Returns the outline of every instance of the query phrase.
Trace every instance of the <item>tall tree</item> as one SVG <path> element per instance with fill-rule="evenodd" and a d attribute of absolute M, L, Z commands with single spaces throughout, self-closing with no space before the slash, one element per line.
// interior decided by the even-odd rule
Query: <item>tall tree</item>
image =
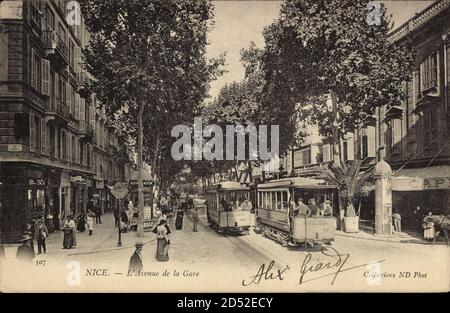
<path fill-rule="evenodd" d="M 380 8 L 379 23 L 367 23 L 370 8 L 367 0 L 284 0 L 281 6 L 279 18 L 264 30 L 266 47 L 262 57 L 266 81 L 265 98 L 269 103 L 282 101 L 288 114 L 307 124 L 317 124 L 322 135 L 332 138 L 334 146 L 334 161 L 340 165 L 339 138 L 344 132 L 357 130 L 370 117 L 374 114 L 377 107 L 384 105 L 389 107 L 397 105 L 403 98 L 402 84 L 410 78 L 413 61 L 412 49 L 408 41 L 401 46 L 389 41 L 389 34 L 393 26 L 384 6 Z M 331 97 L 331 104 L 326 100 Z"/>
<path fill-rule="evenodd" d="M 182 1 L 171 0 L 163 1 L 117 0 L 113 1 L 93 0 L 82 0 L 81 6 L 86 25 L 91 34 L 90 42 L 84 52 L 87 70 L 96 78 L 91 87 L 110 114 L 123 109 L 132 125 L 138 125 L 133 130 L 137 138 L 138 164 L 138 191 L 140 219 L 137 236 L 143 236 L 143 183 L 141 173 L 143 161 L 144 142 L 149 147 L 153 145 L 155 150 L 151 158 L 155 173 L 161 145 L 161 122 L 165 125 L 165 130 L 191 116 L 206 95 L 209 81 L 215 78 L 221 60 L 206 60 L 207 33 L 211 23 L 213 7 L 209 0 L 191 1 Z M 144 137 L 144 131 L 149 136 Z"/>

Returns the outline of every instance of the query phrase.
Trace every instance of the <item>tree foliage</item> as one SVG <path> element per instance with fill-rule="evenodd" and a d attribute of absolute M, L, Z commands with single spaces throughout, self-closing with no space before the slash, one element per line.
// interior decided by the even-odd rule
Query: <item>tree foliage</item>
<path fill-rule="evenodd" d="M 375 113 L 375 108 L 382 105 L 392 106 L 397 105 L 404 96 L 402 90 L 402 83 L 409 79 L 413 62 L 413 54 L 408 42 L 401 45 L 389 42 L 389 33 L 392 29 L 391 18 L 387 16 L 385 6 L 381 10 L 381 25 L 369 25 L 366 20 L 369 10 L 367 6 L 368 0 L 351 1 L 347 0 L 305 0 L 301 1 L 287 0 L 282 3 L 279 18 L 264 30 L 266 46 L 263 56 L 265 76 L 267 83 L 265 95 L 273 102 L 283 101 L 289 114 L 296 115 L 298 119 L 307 123 L 318 124 L 321 134 L 329 136 L 335 127 L 343 131 L 353 130 Z M 330 91 L 337 95 L 337 119 L 333 118 L 332 108 L 326 100 Z"/>
<path fill-rule="evenodd" d="M 138 138 L 138 115 L 142 112 L 143 142 L 143 159 L 153 166 L 153 173 L 160 173 L 159 166 L 166 166 L 173 170 L 180 168 L 172 163 L 167 156 L 167 148 L 173 141 L 169 134 L 173 126 L 193 120 L 194 114 L 198 113 L 202 103 L 207 95 L 210 81 L 216 78 L 221 73 L 219 68 L 224 59 L 206 59 L 207 34 L 212 24 L 213 6 L 209 0 L 176 1 L 174 0 L 160 1 L 118 0 L 113 1 L 93 0 L 83 0 L 81 5 L 86 25 L 91 34 L 91 39 L 84 52 L 87 70 L 96 78 L 90 86 L 111 116 L 117 111 L 121 111 L 121 117 L 125 122 L 127 132 L 134 138 Z"/>

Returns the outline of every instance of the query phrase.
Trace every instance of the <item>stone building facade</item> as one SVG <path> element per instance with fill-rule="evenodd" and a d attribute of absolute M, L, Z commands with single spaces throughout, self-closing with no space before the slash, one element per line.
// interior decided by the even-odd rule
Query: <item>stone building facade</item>
<path fill-rule="evenodd" d="M 22 1 L 1 1 L 0 6 L 0 234 L 1 242 L 13 242 L 20 238 L 26 224 L 39 216 L 45 217 L 49 229 L 58 228 L 62 220 L 69 214 L 86 210 L 88 201 L 97 198 L 103 209 L 107 208 L 107 184 L 128 178 L 132 163 L 128 153 L 121 143 L 93 95 L 88 93 L 85 87 L 90 77 L 81 65 L 81 50 L 90 38 L 81 18 L 79 25 L 70 25 L 65 21 L 70 9 L 67 1 Z"/>

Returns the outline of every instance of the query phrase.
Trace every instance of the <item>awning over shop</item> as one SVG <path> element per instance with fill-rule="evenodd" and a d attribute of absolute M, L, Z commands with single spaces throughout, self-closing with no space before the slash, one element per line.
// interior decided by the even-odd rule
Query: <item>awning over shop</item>
<path fill-rule="evenodd" d="M 450 165 L 441 165 L 439 166 L 433 166 L 425 168 L 403 169 L 395 173 L 392 182 L 392 191 L 414 191 L 429 190 L 450 189 Z"/>
<path fill-rule="evenodd" d="M 141 174 L 144 182 L 145 181 L 148 182 L 153 180 L 151 175 L 150 172 L 143 168 L 141 170 Z M 134 170 L 131 176 L 131 181 L 133 181 L 137 182 L 138 180 L 138 171 L 136 170 Z"/>

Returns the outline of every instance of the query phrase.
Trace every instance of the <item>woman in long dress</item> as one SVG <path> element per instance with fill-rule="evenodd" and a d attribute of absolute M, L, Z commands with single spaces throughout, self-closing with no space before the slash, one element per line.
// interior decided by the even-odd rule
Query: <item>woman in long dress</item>
<path fill-rule="evenodd" d="M 181 230 L 183 226 L 183 218 L 184 214 L 180 207 L 180 209 L 177 212 L 176 216 L 175 225 L 175 226 L 177 230 Z"/>
<path fill-rule="evenodd" d="M 80 232 L 84 232 L 85 230 L 86 217 L 83 211 L 79 214 L 78 219 L 77 230 Z"/>
<path fill-rule="evenodd" d="M 170 230 L 166 224 L 165 220 L 161 220 L 157 227 L 156 228 L 157 240 L 157 244 L 156 259 L 163 262 L 169 260 L 168 249 L 169 249 L 170 241 L 168 237 Z"/>
<path fill-rule="evenodd" d="M 75 229 L 75 223 L 71 216 L 69 216 L 67 220 L 65 222 L 63 229 L 64 235 L 63 244 L 63 248 L 66 249 L 70 249 L 74 246 L 76 246 Z"/>
<path fill-rule="evenodd" d="M 89 236 L 91 236 L 93 232 L 94 222 L 95 214 L 91 211 L 89 211 L 88 214 L 87 219 L 87 223 L 89 232 Z"/>

